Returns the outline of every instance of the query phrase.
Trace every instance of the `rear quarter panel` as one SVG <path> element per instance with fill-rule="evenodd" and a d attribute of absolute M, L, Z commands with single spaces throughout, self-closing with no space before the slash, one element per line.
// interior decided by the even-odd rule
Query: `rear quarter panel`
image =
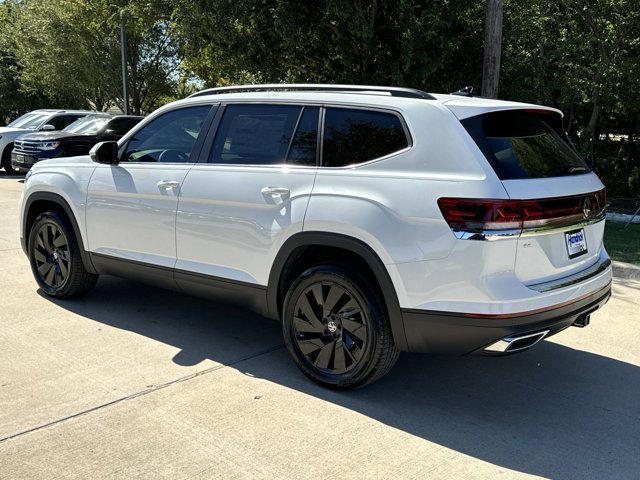
<path fill-rule="evenodd" d="M 402 306 L 416 303 L 408 299 L 408 289 L 416 289 L 414 281 L 406 281 L 399 267 L 404 264 L 420 264 L 448 257 L 457 241 L 442 216 L 437 203 L 438 198 L 448 196 L 488 198 L 506 198 L 506 192 L 462 126 L 449 110 L 434 103 L 419 103 L 414 107 L 401 110 L 412 138 L 412 147 L 406 151 L 354 167 L 319 169 L 304 222 L 304 230 L 330 232 L 348 235 L 366 242 L 375 251 L 387 268 L 392 279 Z M 515 242 L 508 255 L 512 269 L 515 256 Z"/>

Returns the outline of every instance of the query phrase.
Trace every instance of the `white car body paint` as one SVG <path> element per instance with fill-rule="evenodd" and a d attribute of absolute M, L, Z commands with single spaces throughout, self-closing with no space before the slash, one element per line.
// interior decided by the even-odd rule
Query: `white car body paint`
<path fill-rule="evenodd" d="M 602 184 L 594 174 L 531 180 L 500 180 L 458 119 L 494 110 L 530 108 L 552 110 L 547 107 L 438 94 L 435 101 L 377 95 L 294 91 L 211 95 L 182 100 L 159 109 L 119 141 L 121 146 L 154 118 L 175 107 L 224 102 L 291 103 L 298 105 L 354 106 L 389 110 L 403 116 L 413 144 L 404 151 L 352 167 L 321 168 L 195 164 L 95 165 L 85 157 L 44 161 L 35 165 L 25 187 L 22 201 L 36 190 L 57 193 L 70 203 L 86 246 L 91 252 L 266 286 L 275 257 L 286 240 L 298 232 L 328 232 L 350 236 L 368 244 L 385 265 L 402 308 L 490 314 L 514 313 L 557 305 L 606 286 L 612 277 L 610 268 L 584 282 L 542 294 L 526 285 L 565 277 L 608 257 L 602 243 L 603 222 L 585 228 L 590 254 L 570 260 L 563 256 L 562 233 L 488 242 L 457 240 L 438 208 L 437 198 L 448 196 L 501 199 L 563 196 L 601 190 Z M 157 181 L 174 180 L 180 185 L 169 191 L 159 191 Z M 287 188 L 288 195 L 263 195 L 264 187 Z"/>

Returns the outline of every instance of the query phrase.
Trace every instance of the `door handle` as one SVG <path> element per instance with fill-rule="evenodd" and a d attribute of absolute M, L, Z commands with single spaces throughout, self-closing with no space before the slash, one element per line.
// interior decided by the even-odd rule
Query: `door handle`
<path fill-rule="evenodd" d="M 261 193 L 264 195 L 277 196 L 283 196 L 287 195 L 291 192 L 288 188 L 282 187 L 265 187 L 261 189 Z"/>
<path fill-rule="evenodd" d="M 158 182 L 157 183 L 157 187 L 161 189 L 165 189 L 174 188 L 178 187 L 181 184 L 177 181 L 167 180 L 162 180 Z"/>

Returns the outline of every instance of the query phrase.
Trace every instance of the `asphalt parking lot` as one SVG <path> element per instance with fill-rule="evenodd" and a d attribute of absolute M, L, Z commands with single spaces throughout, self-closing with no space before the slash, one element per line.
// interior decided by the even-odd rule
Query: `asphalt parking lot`
<path fill-rule="evenodd" d="M 105 276 L 89 296 L 77 301 L 54 301 L 39 293 L 19 243 L 17 229 L 17 200 L 22 185 L 17 177 L 0 177 L 0 478 L 338 478 L 491 478 L 532 477 L 588 479 L 640 477 L 640 282 L 616 278 L 610 303 L 594 315 L 588 329 L 570 328 L 528 352 L 504 358 L 439 358 L 405 353 L 389 376 L 366 389 L 345 393 L 327 391 L 308 382 L 288 359 L 277 324 L 241 310 Z"/>

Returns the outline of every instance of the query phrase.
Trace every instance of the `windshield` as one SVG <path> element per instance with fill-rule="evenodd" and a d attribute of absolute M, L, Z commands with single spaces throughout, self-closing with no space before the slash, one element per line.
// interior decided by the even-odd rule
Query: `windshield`
<path fill-rule="evenodd" d="M 95 134 L 110 121 L 110 117 L 99 115 L 92 115 L 81 118 L 68 125 L 63 131 L 72 133 L 85 134 Z"/>
<path fill-rule="evenodd" d="M 11 127 L 29 129 L 35 129 L 41 125 L 46 119 L 50 117 L 50 113 L 26 113 L 6 126 Z"/>
<path fill-rule="evenodd" d="M 554 113 L 515 110 L 490 113 L 464 119 L 462 123 L 483 152 L 501 180 L 516 179 L 541 178 L 581 174 L 589 172 L 589 168 L 573 149 L 562 129 L 560 116 Z"/>

